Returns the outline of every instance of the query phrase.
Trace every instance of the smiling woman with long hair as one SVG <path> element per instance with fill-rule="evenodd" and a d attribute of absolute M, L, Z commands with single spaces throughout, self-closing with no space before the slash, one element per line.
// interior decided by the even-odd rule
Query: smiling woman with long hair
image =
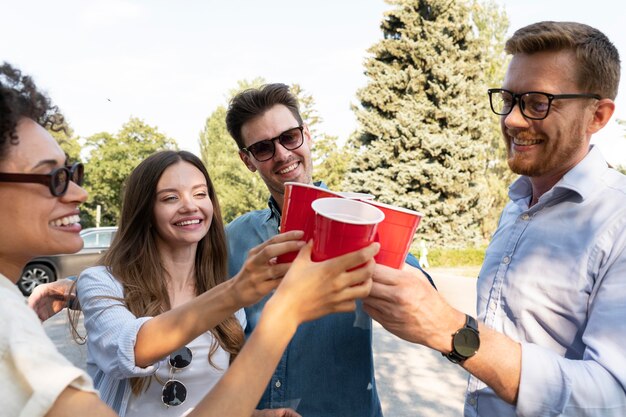
<path fill-rule="evenodd" d="M 84 313 L 88 347 L 87 367 L 103 399 L 123 417 L 157 416 L 183 416 L 193 409 L 221 378 L 243 345 L 244 311 L 238 309 L 257 302 L 278 286 L 279 280 L 289 269 L 290 264 L 275 264 L 274 257 L 303 247 L 300 231 L 278 235 L 250 251 L 246 264 L 236 276 L 227 281 L 225 236 L 215 191 L 201 159 L 188 152 L 167 150 L 154 154 L 140 163 L 127 180 L 118 231 L 101 265 L 85 270 L 77 280 L 77 294 Z M 280 415 L 297 416 L 294 411 L 282 410 Z"/>
<path fill-rule="evenodd" d="M 147 158 L 135 169 L 127 180 L 118 231 L 110 249 L 103 258 L 102 266 L 88 269 L 82 273 L 78 282 L 78 294 L 85 316 L 89 348 L 88 369 L 106 402 L 122 415 L 145 414 L 147 406 L 155 406 L 153 411 L 166 410 L 171 402 L 185 402 L 188 395 L 192 398 L 175 412 L 179 414 L 196 404 L 220 377 L 243 344 L 243 313 L 239 312 L 239 320 L 232 314 L 221 321 L 205 320 L 205 329 L 199 334 L 191 329 L 190 322 L 181 315 L 174 321 L 150 319 L 177 307 L 223 282 L 226 275 L 226 245 L 219 207 L 211 181 L 201 161 L 189 152 L 162 151 Z M 178 386 L 178 392 L 185 388 L 185 397 L 161 401 L 168 386 L 168 360 L 162 358 L 186 346 L 196 359 L 185 371 L 186 384 Z M 202 309 L 194 310 L 201 318 L 216 313 L 206 308 L 223 306 L 211 293 L 206 298 Z"/>
<path fill-rule="evenodd" d="M 296 240 L 299 235 L 285 234 L 265 243 L 251 253 L 249 266 L 230 282 L 218 288 L 227 278 L 225 235 L 215 191 L 207 171 L 199 158 L 189 152 L 167 150 L 153 154 L 140 163 L 127 179 L 118 230 L 110 248 L 103 258 L 102 265 L 84 270 L 77 282 L 77 292 L 85 317 L 85 325 L 88 336 L 88 369 L 103 399 L 122 416 L 167 415 L 183 415 L 195 406 L 222 376 L 243 345 L 244 312 L 236 308 L 256 301 L 278 285 L 276 279 L 286 272 L 288 265 L 275 265 L 270 259 L 276 255 L 261 251 L 265 246 L 281 252 L 300 248 L 303 243 Z M 238 291 L 254 279 L 259 286 L 248 298 L 242 299 L 246 292 Z M 174 364 L 175 356 L 186 357 L 184 366 Z M 231 301 L 241 297 L 243 302 L 235 304 Z M 198 301 L 191 306 L 187 303 L 197 297 Z"/>

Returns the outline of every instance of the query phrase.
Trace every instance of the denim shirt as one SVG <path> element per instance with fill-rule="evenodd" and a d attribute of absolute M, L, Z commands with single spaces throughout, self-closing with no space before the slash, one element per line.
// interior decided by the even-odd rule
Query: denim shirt
<path fill-rule="evenodd" d="M 504 210 L 498 227 L 488 248 L 478 282 L 478 317 L 488 326 L 520 343 L 522 349 L 520 385 L 516 407 L 505 402 L 476 377 L 470 377 L 464 415 L 473 416 L 626 416 L 626 352 L 624 345 L 626 330 L 626 176 L 608 167 L 599 150 L 594 148 L 533 206 L 529 207 L 532 191 L 529 179 L 521 176 L 509 189 L 510 201 Z"/>
<path fill-rule="evenodd" d="M 336 313 L 311 322 L 301 324 L 282 357 L 268 386 L 259 403 L 258 409 L 286 407 L 291 407 L 306 417 L 380 417 L 382 413 L 375 382 L 372 343 L 371 319 L 364 313 L 358 303 L 359 315 L 366 318 L 367 325 L 355 327 L 355 313 Z M 236 219 L 227 226 L 229 275 L 233 276 L 240 270 L 250 249 L 279 233 L 281 213 L 274 199 L 270 197 L 269 208 L 248 213 Z M 247 318 L 246 337 L 250 335 L 258 322 L 262 309 L 271 293 L 258 303 L 245 309 Z M 417 260 L 411 255 L 409 262 L 412 266 L 418 266 Z"/>

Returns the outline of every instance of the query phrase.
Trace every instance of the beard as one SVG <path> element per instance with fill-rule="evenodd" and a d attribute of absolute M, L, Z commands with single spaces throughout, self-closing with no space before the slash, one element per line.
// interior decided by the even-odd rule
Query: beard
<path fill-rule="evenodd" d="M 568 129 L 559 131 L 555 137 L 550 137 L 528 131 L 515 132 L 507 130 L 505 139 L 507 150 L 507 164 L 513 173 L 530 177 L 540 177 L 551 173 L 570 169 L 578 162 L 577 156 L 581 151 L 581 147 L 585 147 L 585 139 L 581 120 L 576 120 Z M 513 147 L 513 136 L 522 141 L 533 140 L 542 141 L 535 146 L 540 147 L 539 152 L 514 152 Z"/>

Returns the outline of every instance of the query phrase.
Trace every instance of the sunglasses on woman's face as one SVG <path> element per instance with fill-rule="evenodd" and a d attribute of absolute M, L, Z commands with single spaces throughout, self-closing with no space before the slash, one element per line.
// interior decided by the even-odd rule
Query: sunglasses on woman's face
<path fill-rule="evenodd" d="M 27 183 L 38 183 L 48 186 L 52 195 L 56 197 L 61 197 L 66 193 L 69 186 L 70 180 L 80 186 L 83 184 L 84 176 L 84 167 L 82 163 L 76 163 L 71 166 L 60 167 L 53 170 L 48 174 L 3 173 L 0 173 L 0 182 Z"/>
<path fill-rule="evenodd" d="M 162 402 L 167 406 L 177 406 L 183 404 L 186 399 L 187 393 L 187 389 L 183 383 L 173 378 L 175 370 L 180 370 L 186 367 L 190 364 L 193 357 L 191 350 L 185 346 L 170 354 L 168 362 L 170 366 L 170 375 L 168 380 L 164 385 L 162 391 Z"/>

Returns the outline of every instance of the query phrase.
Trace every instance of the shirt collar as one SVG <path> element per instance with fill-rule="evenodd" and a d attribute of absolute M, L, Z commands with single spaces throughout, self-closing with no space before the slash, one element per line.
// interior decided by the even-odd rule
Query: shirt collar
<path fill-rule="evenodd" d="M 281 211 L 275 199 L 271 196 L 270 197 L 268 201 L 268 205 L 269 209 L 268 216 L 266 219 L 266 221 L 273 217 L 275 217 L 278 219 L 282 218 L 281 217 Z"/>
<path fill-rule="evenodd" d="M 4 289 L 7 290 L 13 295 L 17 296 L 18 299 L 22 300 L 26 303 L 24 296 L 21 293 L 18 289 L 16 285 L 8 278 L 2 274 L 0 272 L 0 289 Z"/>
<path fill-rule="evenodd" d="M 578 195 L 581 201 L 585 200 L 592 193 L 598 189 L 598 182 L 600 181 L 601 173 L 608 168 L 607 163 L 599 149 L 592 145 L 587 155 L 558 181 L 553 188 L 543 195 L 540 200 L 546 200 L 570 191 Z M 513 201 L 530 198 L 532 194 L 532 187 L 529 176 L 520 176 L 509 188 L 509 198 Z"/>
<path fill-rule="evenodd" d="M 280 222 L 281 216 L 281 210 L 278 205 L 275 199 L 270 195 L 268 202 L 269 211 L 265 220 L 266 222 L 273 217 L 276 217 Z M 327 185 L 322 181 L 317 181 L 312 184 L 325 189 L 328 189 Z"/>
<path fill-rule="evenodd" d="M 554 188 L 562 188 L 571 190 L 575 192 L 584 200 L 597 190 L 599 189 L 599 182 L 601 182 L 602 173 L 608 169 L 608 165 L 601 152 L 598 147 L 591 146 L 589 152 L 582 161 L 564 175 L 562 179 L 556 184 Z"/>

